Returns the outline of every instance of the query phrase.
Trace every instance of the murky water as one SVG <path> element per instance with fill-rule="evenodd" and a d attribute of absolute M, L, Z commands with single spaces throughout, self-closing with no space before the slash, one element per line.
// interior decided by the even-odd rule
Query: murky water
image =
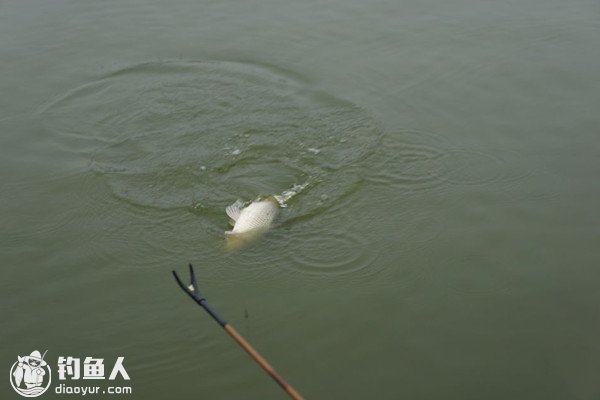
<path fill-rule="evenodd" d="M 133 398 L 284 399 L 281 390 L 196 306 L 179 291 L 169 271 L 194 263 L 202 290 L 211 303 L 307 398 L 377 399 L 592 399 L 600 396 L 599 240 L 600 64 L 600 6 L 594 1 L 448 2 L 258 2 L 131 2 L 11 1 L 0 3 L 0 158 L 2 230 L 2 361 L 7 373 L 17 356 L 44 349 L 53 368 L 61 355 L 105 357 L 109 369 L 117 356 L 124 356 Z M 223 232 L 228 229 L 227 204 L 277 194 L 285 206 L 272 232 L 238 253 L 226 251 Z M 7 381 L 1 398 L 16 398 Z"/>

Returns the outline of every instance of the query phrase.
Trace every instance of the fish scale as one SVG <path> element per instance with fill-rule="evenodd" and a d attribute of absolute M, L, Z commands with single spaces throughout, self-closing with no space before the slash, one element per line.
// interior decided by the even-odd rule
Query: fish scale
<path fill-rule="evenodd" d="M 264 200 L 262 201 L 254 202 L 244 208 L 234 205 L 227 208 L 228 215 L 235 221 L 235 225 L 230 233 L 235 234 L 242 234 L 242 233 L 259 229 L 268 229 L 271 225 L 277 214 L 278 210 L 278 206 L 271 200 Z"/>

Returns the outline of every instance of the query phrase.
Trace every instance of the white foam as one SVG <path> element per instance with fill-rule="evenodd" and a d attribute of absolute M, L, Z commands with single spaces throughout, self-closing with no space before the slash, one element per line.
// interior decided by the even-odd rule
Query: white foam
<path fill-rule="evenodd" d="M 301 184 L 296 184 L 291 188 L 284 191 L 279 195 L 274 195 L 274 198 L 278 201 L 279 205 L 283 208 L 287 207 L 287 202 L 292 198 L 298 194 L 307 187 L 309 183 L 307 182 Z"/>

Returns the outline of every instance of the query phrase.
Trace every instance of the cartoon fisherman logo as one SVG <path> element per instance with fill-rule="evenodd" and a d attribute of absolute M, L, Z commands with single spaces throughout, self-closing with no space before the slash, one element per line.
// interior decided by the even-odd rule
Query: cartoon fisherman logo
<path fill-rule="evenodd" d="M 17 393 L 25 397 L 37 397 L 46 391 L 50 385 L 51 381 L 51 371 L 49 366 L 43 359 L 47 351 L 42 356 L 39 351 L 35 350 L 28 356 L 17 356 L 18 360 L 13 365 L 10 371 L 10 378 L 11 384 Z"/>

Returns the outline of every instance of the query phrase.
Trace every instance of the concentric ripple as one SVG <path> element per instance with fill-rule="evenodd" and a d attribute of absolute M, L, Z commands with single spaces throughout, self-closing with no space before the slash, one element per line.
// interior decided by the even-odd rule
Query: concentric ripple
<path fill-rule="evenodd" d="M 361 241 L 359 236 L 346 233 L 339 233 L 335 235 L 331 235 L 325 239 L 313 236 L 304 239 L 301 244 L 302 249 L 299 249 L 292 254 L 293 263 L 301 272 L 312 274 L 325 274 L 336 275 L 349 273 L 360 270 L 370 265 L 375 257 L 375 253 L 369 251 Z"/>
<path fill-rule="evenodd" d="M 74 143 L 73 136 L 86 137 L 81 148 L 71 148 L 73 152 L 89 153 L 92 169 L 105 178 L 114 195 L 132 204 L 167 209 L 186 207 L 220 208 L 237 198 L 251 199 L 259 194 L 280 193 L 296 184 L 308 184 L 295 211 L 298 216 L 320 207 L 324 196 L 332 200 L 344 195 L 359 178 L 351 167 L 372 152 L 379 139 L 381 129 L 367 112 L 353 104 L 310 89 L 309 85 L 294 75 L 271 67 L 236 62 L 182 62 L 178 61 L 141 64 L 120 70 L 76 88 L 45 105 L 38 113 L 49 127 Z M 90 153 L 90 140 L 96 144 Z"/>
<path fill-rule="evenodd" d="M 353 280 L 360 280 L 379 271 L 375 265 L 378 253 L 371 248 L 373 237 L 371 229 L 360 229 L 369 224 L 366 220 L 358 226 L 349 220 L 344 220 L 339 216 L 346 213 L 334 211 L 333 214 L 315 221 L 300 222 L 295 225 L 293 231 L 288 232 L 288 240 L 284 241 L 286 248 L 281 251 L 289 257 L 282 265 L 294 274 L 300 274 L 322 278 L 346 275 Z"/>
<path fill-rule="evenodd" d="M 433 188 L 442 184 L 439 174 L 438 161 L 450 147 L 450 143 L 441 136 L 426 132 L 405 130 L 386 134 L 383 138 L 377 155 L 381 165 L 377 172 L 369 177 L 371 181 L 389 186 L 396 187 L 412 191 L 416 191 Z"/>
<path fill-rule="evenodd" d="M 509 185 L 521 180 L 530 174 L 529 170 L 523 167 L 523 156 L 513 151 L 506 151 L 494 148 L 485 150 L 470 148 L 465 148 L 438 134 L 422 131 L 403 130 L 386 134 L 383 138 L 376 157 L 381 165 L 378 172 L 369 177 L 372 182 L 383 184 L 390 187 L 396 187 L 410 191 L 418 191 L 452 185 L 486 185 L 498 182 Z"/>

